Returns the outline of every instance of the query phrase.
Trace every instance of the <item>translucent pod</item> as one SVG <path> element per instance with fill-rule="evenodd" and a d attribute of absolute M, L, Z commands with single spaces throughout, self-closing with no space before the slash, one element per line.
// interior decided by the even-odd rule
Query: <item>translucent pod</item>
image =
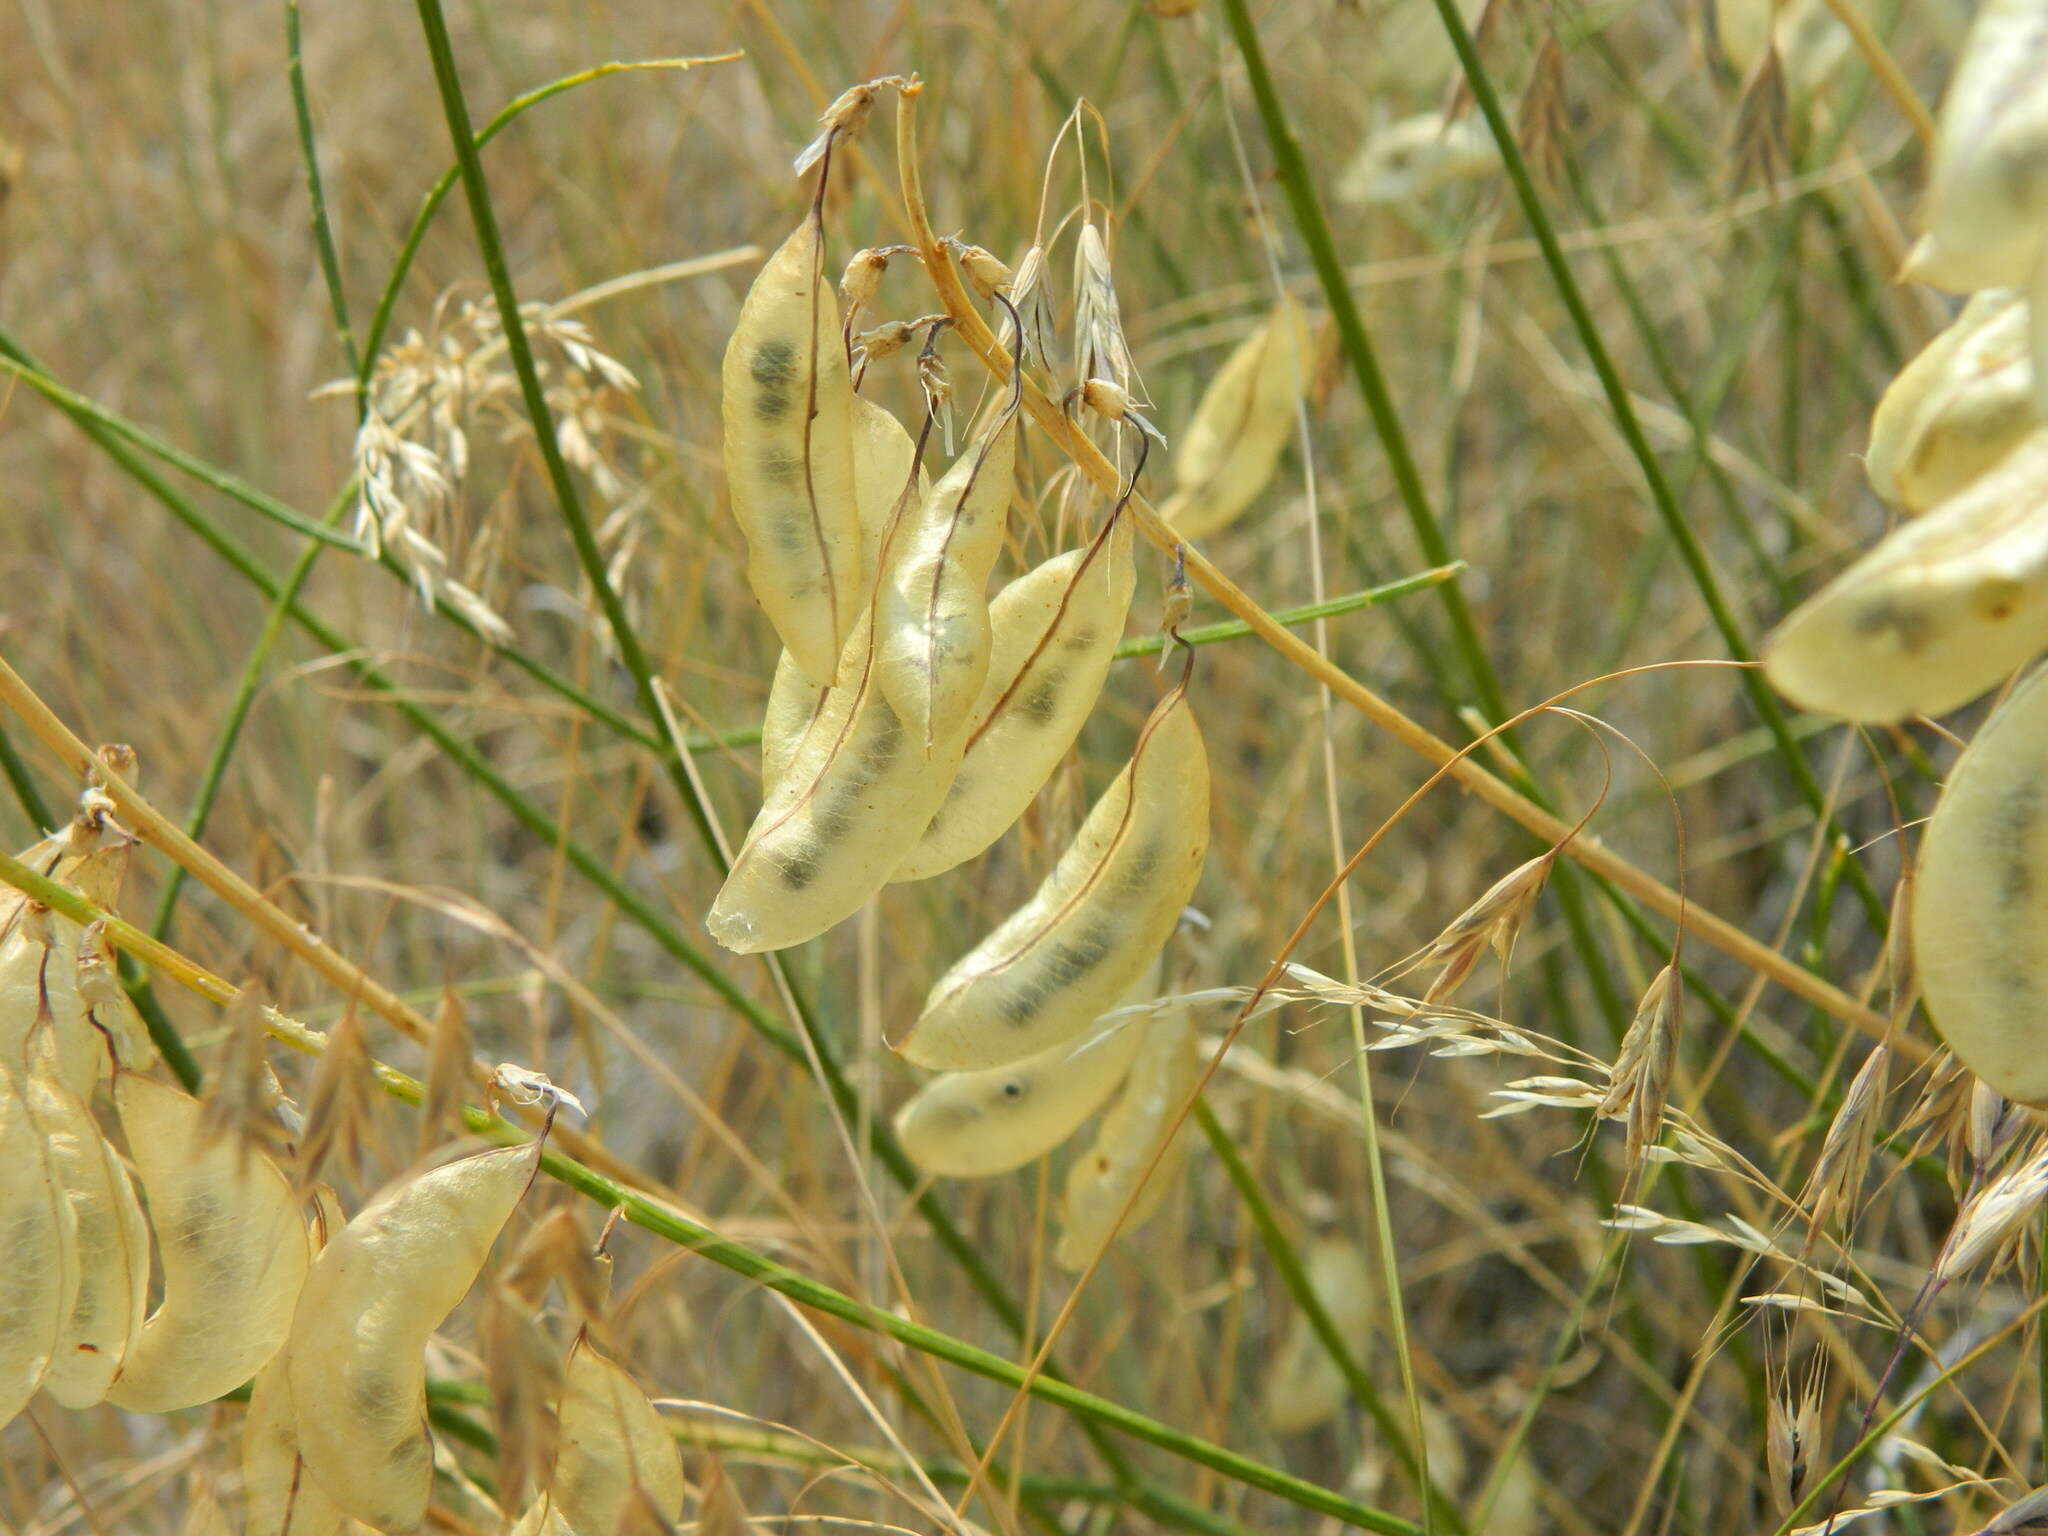
<path fill-rule="evenodd" d="M 1023 1166 L 1062 1143 L 1106 1101 L 1126 1075 L 1146 1032 L 1144 1019 L 1126 1019 L 1007 1066 L 987 1070 L 945 1073 L 929 1081 L 899 1111 L 893 1123 L 906 1154 L 924 1172 L 947 1177 L 980 1177 L 1004 1173 Z"/>
<path fill-rule="evenodd" d="M 1800 707 L 1857 721 L 1883 722 L 1956 709 L 1998 683 L 2048 646 L 2048 430 L 2037 430 L 1987 473 L 1930 513 L 1899 528 L 1790 615 L 1763 644 L 1763 667 L 1773 685 Z"/>
<path fill-rule="evenodd" d="M 1391 207 L 1415 202 L 1454 184 L 1496 174 L 1501 164 L 1498 149 L 1485 122 L 1475 117 L 1448 118 L 1440 111 L 1429 111 L 1404 118 L 1374 132 L 1336 183 L 1336 195 L 1341 201 Z"/>
<path fill-rule="evenodd" d="M 892 874 L 904 848 L 920 836 L 949 787 L 964 746 L 964 730 L 937 744 L 928 756 L 912 738 L 876 683 L 871 662 L 871 623 L 864 623 L 847 644 L 840 681 L 828 691 L 776 778 L 705 921 L 718 943 L 740 954 L 779 949 L 818 936 L 860 908 Z"/>
<path fill-rule="evenodd" d="M 308 1471 L 299 1452 L 298 1432 L 290 1393 L 287 1358 L 279 1353 L 256 1374 L 244 1420 L 241 1452 L 245 1497 L 244 1536 L 336 1536 L 346 1516 Z"/>
<path fill-rule="evenodd" d="M 852 441 L 853 396 L 833 289 L 823 276 L 822 229 L 809 216 L 769 259 L 744 300 L 723 363 L 724 456 L 731 507 L 749 546 L 749 585 L 797 665 L 817 683 L 829 683 L 841 648 L 864 604 L 866 588 L 855 487 Z"/>
<path fill-rule="evenodd" d="M 1885 391 L 1873 415 L 1865 466 L 1871 485 L 1881 498 L 1907 515 L 1917 516 L 1960 492 L 2009 453 L 2036 425 L 2028 342 L 2029 306 L 2014 290 L 1997 288 L 1973 296 L 1956 320 L 1905 366 Z"/>
<path fill-rule="evenodd" d="M 1070 1169 L 1061 1204 L 1061 1235 L 1055 1251 L 1056 1262 L 1070 1270 L 1084 1269 L 1107 1239 L 1112 1226 L 1145 1171 L 1161 1138 L 1191 1095 L 1202 1065 L 1194 1050 L 1193 1021 L 1186 1007 L 1172 1007 L 1153 1014 L 1122 1091 L 1100 1123 L 1093 1145 Z M 1118 1231 L 1126 1235 L 1154 1215 L 1164 1200 L 1189 1144 L 1185 1131 L 1176 1134 Z"/>
<path fill-rule="evenodd" d="M 1277 1434 L 1292 1434 L 1311 1429 L 1335 1417 L 1349 1398 L 1349 1384 L 1304 1314 L 1296 1314 L 1264 1383 L 1263 1414 L 1268 1428 Z M 1306 1282 L 1355 1361 L 1361 1361 L 1373 1320 L 1375 1281 L 1356 1243 L 1326 1238 L 1313 1244 L 1303 1258 Z"/>
<path fill-rule="evenodd" d="M 1019 818 L 1073 744 L 1097 700 L 1125 628 L 1134 582 L 1129 525 L 1120 518 L 1087 548 L 1061 553 L 1005 586 L 991 605 L 992 654 L 981 694 L 970 713 L 966 750 L 948 791 L 921 838 L 890 877 L 897 882 L 924 879 L 954 867 L 988 849 Z"/>
<path fill-rule="evenodd" d="M 2040 770 L 2048 755 L 2048 672 L 2036 670 L 1986 721 L 1954 766 L 1922 840 L 1914 885 L 1911 936 L 1921 992 L 1934 1024 L 1962 1063 L 1997 1092 L 2018 1103 L 2048 1103 L 2048 1050 L 2044 1050 L 2043 1020 L 2048 1017 L 2048 846 L 2048 783 Z"/>
<path fill-rule="evenodd" d="M 50 1172 L 71 1212 L 78 1258 L 78 1285 L 43 1386 L 51 1398 L 63 1407 L 80 1410 L 103 1401 L 143 1327 L 150 1274 L 150 1232 L 132 1183 L 84 1104 L 57 1076 L 46 1053 L 42 1070 L 32 1071 L 25 1084 L 26 1101 L 41 1137 Z"/>
<path fill-rule="evenodd" d="M 141 1412 L 164 1412 L 205 1403 L 248 1381 L 283 1343 L 308 1265 L 308 1240 L 297 1199 L 288 1180 L 269 1160 L 227 1136 L 208 1136 L 202 1103 L 177 1089 L 125 1072 L 115 1079 L 113 1099 L 147 1203 L 162 1276 L 162 1301 L 144 1324 L 106 1398 L 119 1407 Z"/>
<path fill-rule="evenodd" d="M 824 698 L 826 689 L 806 676 L 785 649 L 778 659 L 761 725 L 761 784 L 764 801 L 771 795 Z"/>
<path fill-rule="evenodd" d="M 576 1533 L 618 1531 L 638 1489 L 669 1525 L 679 1520 L 686 1490 L 677 1444 L 661 1417 L 629 1373 L 597 1351 L 580 1335 L 565 1361 L 563 1394 L 559 1408 L 559 1448 L 549 1493 L 555 1510 Z"/>
<path fill-rule="evenodd" d="M 1297 410 L 1306 386 L 1311 355 L 1307 319 L 1300 303 L 1286 295 L 1268 318 L 1236 348 L 1210 382 L 1187 429 L 1179 435 L 1172 461 L 1176 489 L 1161 513 L 1185 538 L 1203 538 L 1233 522 L 1267 487 L 1296 424 Z"/>
<path fill-rule="evenodd" d="M 18 1071 L 27 1067 L 27 1038 L 47 1003 L 59 1075 L 74 1094 L 86 1099 L 113 1068 L 108 1037 L 91 1024 L 78 989 L 83 929 L 68 919 L 32 905 L 19 913 L 0 946 L 0 1058 Z M 132 854 L 132 843 L 111 840 L 78 853 L 59 855 L 45 872 L 105 910 L 116 903 Z M 81 835 L 74 825 L 73 842 Z"/>
<path fill-rule="evenodd" d="M 1209 835 L 1209 775 L 1203 740 L 1182 682 L 1159 703 L 1140 732 L 1131 760 L 1090 811 L 1073 841 L 1034 895 L 932 987 L 920 1017 L 898 1049 L 911 1063 L 938 1070 L 977 1070 L 1016 1062 L 1072 1039 L 1118 1000 L 1162 950 L 1199 878 Z"/>
<path fill-rule="evenodd" d="M 426 1419 L 424 1350 L 428 1339 L 465 1295 L 539 1165 L 539 1142 L 471 1154 L 390 1184 L 327 1243 L 310 1269 L 284 1347 L 301 1457 L 328 1497 L 346 1514 L 390 1536 L 407 1536 L 421 1527 L 430 1498 L 434 1456 Z"/>
<path fill-rule="evenodd" d="M 880 584 L 875 672 L 882 691 L 918 746 L 925 751 L 962 729 L 987 676 L 992 641 L 987 582 L 1001 549 L 1015 470 L 1018 430 L 1013 406 L 958 458 L 910 514 L 899 520 L 889 541 L 888 565 Z"/>
<path fill-rule="evenodd" d="M 25 1076 L 0 1062 L 0 1257 L 0 1407 L 0 1426 L 8 1423 L 24 1408 L 45 1379 L 73 1308 L 79 1280 L 75 1217 L 51 1167 L 40 1130 L 25 1096 Z"/>

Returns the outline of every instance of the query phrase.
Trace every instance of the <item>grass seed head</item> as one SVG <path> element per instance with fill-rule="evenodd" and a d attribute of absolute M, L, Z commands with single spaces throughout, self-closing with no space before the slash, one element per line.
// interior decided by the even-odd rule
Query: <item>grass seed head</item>
<path fill-rule="evenodd" d="M 1647 988 L 1623 1040 L 1619 1057 L 1611 1070 L 1610 1085 L 1596 1112 L 1605 1119 L 1626 1112 L 1625 1165 L 1632 1179 L 1644 1149 L 1656 1141 L 1675 1066 L 1680 1021 L 1679 1002 L 1682 985 L 1675 960 L 1660 970 Z"/>

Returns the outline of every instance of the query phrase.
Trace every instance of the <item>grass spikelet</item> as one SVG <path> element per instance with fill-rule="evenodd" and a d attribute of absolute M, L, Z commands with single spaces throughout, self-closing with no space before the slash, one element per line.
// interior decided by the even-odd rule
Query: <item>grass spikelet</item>
<path fill-rule="evenodd" d="M 1633 1183 L 1645 1150 L 1658 1140 L 1677 1053 L 1682 982 L 1675 959 L 1659 970 L 1643 994 L 1610 1073 L 1609 1085 L 1595 1112 L 1603 1119 L 1626 1114 L 1624 1188 Z"/>
<path fill-rule="evenodd" d="M 1553 850 L 1524 862 L 1499 880 L 1440 932 L 1415 960 L 1401 970 L 1436 968 L 1437 973 L 1422 997 L 1425 1004 L 1448 1002 L 1469 976 L 1489 946 L 1496 953 L 1505 977 L 1516 939 L 1534 911 L 1554 867 L 1557 852 Z"/>
<path fill-rule="evenodd" d="M 372 1066 L 358 1011 L 352 1007 L 342 1015 L 316 1065 L 303 1104 L 303 1126 L 298 1141 L 295 1178 L 302 1193 L 321 1181 L 330 1162 L 359 1174 L 370 1139 L 370 1119 L 373 1090 Z"/>
<path fill-rule="evenodd" d="M 453 1134 L 462 1132 L 461 1110 L 473 1082 L 475 1047 L 462 1000 L 451 985 L 444 985 L 430 1037 L 418 1129 L 418 1154 L 422 1157 Z"/>
<path fill-rule="evenodd" d="M 1533 62 L 1530 77 L 1517 113 L 1516 136 L 1526 161 L 1547 183 L 1559 184 L 1571 140 L 1570 107 L 1563 50 L 1554 32 L 1547 32 Z"/>

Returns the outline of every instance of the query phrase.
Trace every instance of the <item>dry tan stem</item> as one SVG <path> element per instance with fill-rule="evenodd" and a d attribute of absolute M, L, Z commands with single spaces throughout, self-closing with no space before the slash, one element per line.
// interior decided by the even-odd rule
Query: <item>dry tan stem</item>
<path fill-rule="evenodd" d="M 1566 855 L 1706 943 L 1774 981 L 1790 993 L 1878 1039 L 1887 1037 L 1888 1019 L 1694 902 L 1682 902 L 1676 892 L 1586 834 L 1571 837 L 1571 825 L 1538 805 L 1396 708 L 1284 627 L 1229 578 L 1165 524 L 1142 495 L 1133 494 L 1127 508 L 1148 540 L 1168 554 L 1184 547 L 1187 574 L 1281 656 L 1356 709 L 1400 743 L 1437 766 L 1450 765 L 1450 775 L 1475 796 L 1552 844 L 1563 844 Z M 901 91 L 898 121 L 899 175 L 916 245 L 957 334 L 997 379 L 1011 378 L 1012 361 L 972 302 L 948 256 L 935 237 L 923 199 L 916 152 L 915 109 L 920 87 Z M 1121 488 L 1121 472 L 1042 390 L 1026 379 L 1023 403 L 1035 422 L 1101 492 L 1114 497 Z"/>

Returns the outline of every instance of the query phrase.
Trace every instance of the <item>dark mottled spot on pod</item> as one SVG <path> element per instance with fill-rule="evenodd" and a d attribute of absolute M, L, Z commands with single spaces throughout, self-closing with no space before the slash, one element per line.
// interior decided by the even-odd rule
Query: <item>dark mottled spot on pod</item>
<path fill-rule="evenodd" d="M 1902 605 L 1890 597 L 1876 599 L 1858 611 L 1852 624 L 1857 634 L 1874 637 L 1889 633 L 1895 640 L 1900 650 L 1908 654 L 1919 653 L 1930 637 L 1930 626 L 1926 613 Z"/>
<path fill-rule="evenodd" d="M 753 353 L 749 369 L 757 387 L 754 405 L 756 416 L 763 421 L 773 420 L 785 414 L 790 407 L 790 390 L 796 375 L 797 350 L 792 342 L 778 339 L 762 343 Z"/>
<path fill-rule="evenodd" d="M 801 890 L 807 887 L 818 877 L 818 861 L 814 851 L 807 847 L 798 851 L 781 855 L 775 861 L 777 871 L 786 887 L 793 891 Z"/>
<path fill-rule="evenodd" d="M 2020 605 L 2024 592 L 2020 583 L 2008 577 L 1991 577 L 1979 582 L 1973 589 L 1970 596 L 1971 607 L 1979 617 L 1992 621 L 2001 621 L 2011 616 Z"/>
<path fill-rule="evenodd" d="M 1027 1086 L 1020 1078 L 1005 1079 L 1001 1085 L 1000 1092 L 1005 1101 L 1014 1102 L 1020 1101 L 1026 1096 Z"/>
<path fill-rule="evenodd" d="M 1049 677 L 1035 683 L 1017 700 L 1016 711 L 1020 718 L 1035 725 L 1043 725 L 1051 722 L 1057 710 L 1060 678 Z"/>

